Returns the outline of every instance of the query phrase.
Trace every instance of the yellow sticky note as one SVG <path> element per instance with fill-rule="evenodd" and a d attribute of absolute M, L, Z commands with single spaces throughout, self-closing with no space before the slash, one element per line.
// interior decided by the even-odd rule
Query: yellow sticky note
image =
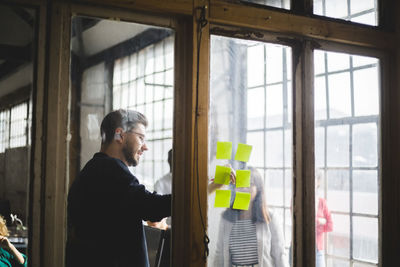
<path fill-rule="evenodd" d="M 251 196 L 251 194 L 250 193 L 240 192 L 236 192 L 236 195 L 235 200 L 233 205 L 233 209 L 248 210 L 250 202 Z"/>
<path fill-rule="evenodd" d="M 250 181 L 251 171 L 249 170 L 236 170 L 236 187 L 250 187 Z"/>
<path fill-rule="evenodd" d="M 229 167 L 221 166 L 217 165 L 216 168 L 214 180 L 214 183 L 218 184 L 222 184 L 229 185 L 230 179 L 230 174 L 231 170 Z"/>
<path fill-rule="evenodd" d="M 217 142 L 217 146 L 216 159 L 231 159 L 232 147 L 232 142 Z"/>
<path fill-rule="evenodd" d="M 214 207 L 222 207 L 229 208 L 230 206 L 231 191 L 229 190 L 216 190 L 216 193 Z"/>
<path fill-rule="evenodd" d="M 244 162 L 248 162 L 252 150 L 252 146 L 251 145 L 243 144 L 239 143 L 238 146 L 235 157 L 235 160 Z"/>

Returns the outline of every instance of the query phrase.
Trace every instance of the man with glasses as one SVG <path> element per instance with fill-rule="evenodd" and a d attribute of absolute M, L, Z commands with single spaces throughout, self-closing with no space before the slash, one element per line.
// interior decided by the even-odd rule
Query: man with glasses
<path fill-rule="evenodd" d="M 68 235 L 66 263 L 68 267 L 90 266 L 125 267 L 132 266 L 149 267 L 148 258 L 142 220 L 159 221 L 163 218 L 171 215 L 171 195 L 159 195 L 148 191 L 129 170 L 128 167 L 138 165 L 141 156 L 148 149 L 145 142 L 147 120 L 144 115 L 138 112 L 129 110 L 117 110 L 106 115 L 101 124 L 101 149 L 84 167 L 70 189 L 68 197 Z"/>

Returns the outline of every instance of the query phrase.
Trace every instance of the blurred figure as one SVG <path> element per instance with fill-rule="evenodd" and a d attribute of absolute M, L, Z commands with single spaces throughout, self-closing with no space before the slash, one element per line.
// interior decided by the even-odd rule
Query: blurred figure
<path fill-rule="evenodd" d="M 162 195 L 167 194 L 171 194 L 172 190 L 172 166 L 173 154 L 172 156 L 173 151 L 171 148 L 168 152 L 168 159 L 167 159 L 169 166 L 169 172 L 159 179 L 157 181 L 154 186 L 154 191 L 158 192 L 157 193 Z M 147 224 L 149 226 L 161 229 L 161 230 L 165 230 L 171 226 L 171 217 L 170 217 L 162 219 L 160 222 L 152 222 L 148 221 Z"/>
<path fill-rule="evenodd" d="M 0 266 L 8 267 L 27 266 L 27 260 L 26 256 L 18 251 L 15 247 L 7 238 L 9 235 L 8 228 L 7 230 L 6 222 L 2 216 L 0 216 Z"/>
<path fill-rule="evenodd" d="M 226 210 L 223 214 L 220 222 L 219 233 L 216 248 L 216 253 L 213 266 L 218 267 L 260 266 L 277 267 L 289 267 L 284 246 L 284 238 L 280 223 L 277 215 L 268 210 L 264 188 L 263 180 L 257 169 L 253 168 L 249 168 L 251 171 L 251 180 L 249 188 L 236 188 L 236 191 L 251 192 L 251 198 L 248 210 L 235 210 L 231 208 Z"/>
<path fill-rule="evenodd" d="M 315 196 L 316 228 L 316 267 L 325 267 L 325 258 L 324 241 L 325 235 L 324 233 L 333 231 L 333 224 L 330 212 L 328 208 L 326 199 L 320 196 L 318 192 L 321 184 L 321 181 L 324 175 L 322 170 L 316 170 L 315 177 L 315 185 L 316 189 L 315 190 L 316 196 Z"/>
<path fill-rule="evenodd" d="M 171 194 L 172 190 L 172 162 L 173 158 L 172 154 L 173 150 L 171 148 L 168 152 L 168 161 L 167 159 L 170 168 L 168 173 L 166 174 L 158 180 L 157 181 L 154 186 L 154 190 L 159 194 L 163 194 L 161 195 L 167 194 Z"/>

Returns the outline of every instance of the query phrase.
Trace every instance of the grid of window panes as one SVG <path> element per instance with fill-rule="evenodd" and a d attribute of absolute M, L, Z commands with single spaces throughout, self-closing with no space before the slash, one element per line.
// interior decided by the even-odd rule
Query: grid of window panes
<path fill-rule="evenodd" d="M 327 199 L 327 206 L 330 211 L 333 225 L 333 230 L 325 235 L 324 245 L 325 249 L 327 266 L 376 266 L 378 262 L 378 243 L 379 207 L 378 203 L 379 189 L 379 152 L 379 116 L 380 112 L 379 101 L 379 61 L 375 58 L 316 50 L 314 54 L 315 82 L 315 151 L 316 168 L 324 174 L 320 187 L 316 192 L 317 196 Z"/>
<path fill-rule="evenodd" d="M 283 261 L 287 261 L 292 237 L 291 207 L 292 183 L 292 117 L 291 48 L 276 44 L 212 35 L 211 39 L 210 76 L 210 87 L 209 142 L 209 177 L 214 178 L 216 167 L 228 163 L 236 170 L 252 167 L 256 168 L 261 176 L 263 187 L 256 190 L 265 194 L 265 198 L 274 226 L 279 225 L 275 229 L 272 238 L 261 235 L 257 236 L 257 240 L 261 241 L 263 248 L 279 252 Z M 221 237 L 229 234 L 229 227 L 225 227 L 230 221 L 229 216 L 230 210 L 213 207 L 216 200 L 216 192 L 208 195 L 208 230 L 210 237 L 210 256 L 207 266 L 218 267 L 230 259 L 223 253 L 230 244 Z M 216 149 L 218 141 L 227 141 L 232 142 L 232 156 L 230 160 L 216 159 Z M 247 163 L 234 160 L 237 147 L 239 143 L 244 143 L 252 146 L 251 156 Z M 255 188 L 247 188 L 239 189 L 231 184 L 228 189 L 233 192 L 249 190 L 253 195 Z M 251 216 L 253 209 L 249 209 L 249 213 L 240 213 L 239 217 L 243 215 Z M 254 195 L 250 201 L 258 201 Z M 256 176 L 250 175 L 253 183 Z M 231 205 L 235 202 L 231 196 Z M 286 253 L 280 254 L 282 250 Z"/>
<path fill-rule="evenodd" d="M 378 6 L 378 0 L 314 0 L 313 4 L 314 8 L 314 14 L 335 18 L 337 18 L 359 23 L 376 26 L 378 22 L 377 16 L 378 16 L 377 8 Z"/>
<path fill-rule="evenodd" d="M 3 153 L 8 146 L 9 142 L 9 109 L 5 109 L 5 110 L 0 111 L 0 153 Z"/>
<path fill-rule="evenodd" d="M 146 130 L 146 143 L 149 149 L 142 157 L 140 167 L 136 167 L 136 172 L 143 180 L 142 182 L 150 186 L 158 179 L 170 171 L 167 161 L 168 152 L 172 147 L 173 105 L 173 77 L 174 55 L 174 37 L 170 36 L 155 44 L 150 45 L 143 49 L 129 56 L 116 60 L 115 63 L 113 81 L 113 109 L 124 108 L 136 110 L 144 114 L 148 119 L 149 124 Z"/>
<path fill-rule="evenodd" d="M 263 5 L 280 8 L 286 9 L 290 9 L 290 0 L 243 0 L 243 2 L 247 2 L 252 3 Z"/>
<path fill-rule="evenodd" d="M 292 109 L 291 62 L 291 48 L 280 45 L 258 43 L 248 47 L 247 52 L 247 142 L 253 145 L 252 155 L 248 164 L 257 168 L 263 174 L 268 206 L 274 212 L 274 216 L 278 215 L 284 231 L 286 248 L 289 249 L 291 243 L 292 229 L 291 219 L 292 171 Z"/>
<path fill-rule="evenodd" d="M 11 148 L 25 146 L 27 143 L 28 118 L 28 104 L 25 102 L 15 106 L 11 108 L 10 113 L 11 111 L 10 118 L 10 140 L 9 147 Z"/>

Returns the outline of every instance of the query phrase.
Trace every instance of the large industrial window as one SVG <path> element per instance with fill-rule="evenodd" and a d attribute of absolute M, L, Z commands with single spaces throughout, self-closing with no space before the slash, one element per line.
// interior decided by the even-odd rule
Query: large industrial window
<path fill-rule="evenodd" d="M 30 140 L 29 135 L 30 133 L 31 115 L 32 110 L 28 108 L 30 102 L 23 102 L 23 103 L 15 105 L 10 108 L 0 111 L 0 152 L 4 152 L 8 148 L 12 148 L 25 146 L 30 145 Z"/>
<path fill-rule="evenodd" d="M 314 54 L 315 70 L 315 158 L 317 181 L 316 193 L 317 255 L 320 249 L 322 260 L 326 262 L 326 266 L 377 266 L 378 262 L 379 218 L 379 139 L 380 119 L 379 72 L 379 61 L 375 58 L 316 50 Z"/>
<path fill-rule="evenodd" d="M 377 8 L 378 4 L 378 0 L 314 0 L 314 14 L 335 18 L 337 18 L 359 23 L 376 26 L 378 23 L 377 15 L 378 16 Z"/>
<path fill-rule="evenodd" d="M 169 167 L 167 161 L 168 152 L 172 147 L 173 105 L 173 92 L 174 40 L 174 36 L 172 35 L 157 43 L 149 46 L 129 56 L 116 60 L 115 63 L 113 79 L 113 109 L 124 108 L 128 108 L 136 110 L 145 114 L 149 121 L 147 129 L 146 141 L 147 145 L 150 149 L 146 152 L 141 160 L 141 164 L 136 168 L 135 173 L 144 180 L 140 181 L 145 184 L 148 188 L 152 189 L 155 181 L 169 171 Z"/>
<path fill-rule="evenodd" d="M 259 196 L 264 195 L 270 217 L 270 223 L 253 224 L 257 227 L 258 252 L 269 254 L 267 262 L 260 263 L 258 259 L 266 259 L 262 256 L 256 257 L 244 247 L 242 251 L 246 251 L 242 258 L 251 257 L 253 265 L 249 264 L 245 266 L 269 266 L 268 261 L 276 262 L 277 266 L 287 266 L 289 262 L 289 249 L 291 245 L 292 159 L 292 119 L 291 48 L 280 45 L 216 36 L 211 37 L 210 103 L 209 150 L 209 177 L 214 178 L 217 165 L 231 164 L 234 170 L 251 169 L 251 186 L 247 188 L 238 188 L 232 185 L 221 188 L 231 192 L 230 206 L 225 208 L 214 207 L 218 192 L 209 194 L 209 213 L 208 220 L 210 240 L 210 258 L 207 265 L 215 267 L 224 266 L 227 261 L 240 265 L 240 259 L 231 259 L 233 254 L 231 249 L 235 241 L 229 241 L 238 237 L 234 233 L 239 224 L 246 221 L 247 216 L 253 216 L 257 211 L 251 208 L 240 212 L 232 205 L 238 192 L 251 192 L 250 206 L 256 206 Z M 231 160 L 216 159 L 217 142 L 232 142 L 232 153 Z M 248 163 L 234 160 L 239 142 L 253 146 Z"/>

